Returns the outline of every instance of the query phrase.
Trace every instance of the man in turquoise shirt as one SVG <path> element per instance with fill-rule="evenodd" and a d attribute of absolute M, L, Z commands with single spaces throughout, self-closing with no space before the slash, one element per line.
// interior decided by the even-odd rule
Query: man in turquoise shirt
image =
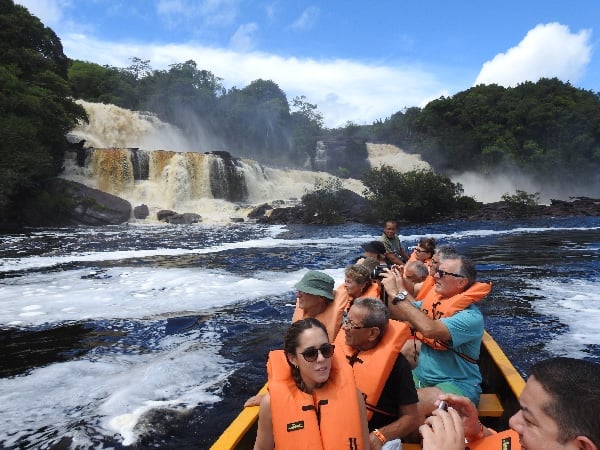
<path fill-rule="evenodd" d="M 449 307 L 456 298 L 473 286 L 476 281 L 476 271 L 474 265 L 462 255 L 450 255 L 441 260 L 435 275 L 435 287 L 431 295 L 440 311 L 446 309 L 446 314 L 428 315 L 421 310 L 422 302 L 416 302 L 413 296 L 406 292 L 402 276 L 396 271 L 387 271 L 383 276 L 382 283 L 390 299 L 394 299 L 389 303 L 390 315 L 395 319 L 408 321 L 413 329 L 417 331 L 430 342 L 442 343 L 447 349 L 441 349 L 438 344 L 434 347 L 423 343 L 417 366 L 413 372 L 419 396 L 419 411 L 423 418 L 435 408 L 435 402 L 440 394 L 444 392 L 457 394 L 469 397 L 476 405 L 479 401 L 481 376 L 477 362 L 484 330 L 483 316 L 478 307 L 472 304 L 462 306 L 453 311 Z M 430 302 L 427 296 L 424 301 L 428 310 Z"/>

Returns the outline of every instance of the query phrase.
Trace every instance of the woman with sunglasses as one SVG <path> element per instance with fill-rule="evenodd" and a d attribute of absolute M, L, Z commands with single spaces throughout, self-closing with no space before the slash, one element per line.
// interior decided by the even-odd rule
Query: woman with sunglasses
<path fill-rule="evenodd" d="M 427 264 L 432 257 L 435 251 L 436 246 L 436 242 L 434 238 L 426 237 L 422 237 L 419 241 L 418 245 L 414 249 L 410 256 L 409 261 L 420 261 Z"/>
<path fill-rule="evenodd" d="M 369 441 L 365 405 L 362 395 L 356 388 L 352 371 L 349 365 L 333 358 L 334 346 L 330 344 L 325 327 L 317 319 L 309 318 L 295 322 L 289 329 L 284 340 L 284 350 L 270 351 L 267 365 L 269 393 L 263 397 L 260 404 L 258 427 L 254 450 L 270 449 L 365 449 Z"/>

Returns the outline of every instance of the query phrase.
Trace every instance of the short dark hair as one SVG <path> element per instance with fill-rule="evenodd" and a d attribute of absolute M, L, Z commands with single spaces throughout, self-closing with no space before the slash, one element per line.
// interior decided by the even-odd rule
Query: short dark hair
<path fill-rule="evenodd" d="M 365 297 L 355 299 L 352 306 L 354 306 L 367 309 L 367 313 L 363 321 L 363 326 L 368 328 L 373 327 L 379 328 L 380 332 L 380 340 L 387 330 L 389 319 L 389 311 L 385 304 L 379 298 Z"/>
<path fill-rule="evenodd" d="M 600 428 L 598 424 L 598 418 L 600 414 L 600 364 L 585 360 L 563 357 L 557 357 L 538 362 L 531 368 L 530 373 L 550 396 L 552 400 L 544 407 L 545 413 L 556 421 L 563 443 L 578 436 L 587 436 L 596 446 L 600 447 Z"/>
<path fill-rule="evenodd" d="M 444 262 L 445 261 L 460 260 L 460 265 L 458 271 L 458 273 L 466 278 L 468 282 L 465 288 L 465 290 L 469 287 L 476 282 L 477 276 L 477 271 L 475 266 L 471 260 L 464 256 L 459 254 L 448 254 L 443 257 Z"/>

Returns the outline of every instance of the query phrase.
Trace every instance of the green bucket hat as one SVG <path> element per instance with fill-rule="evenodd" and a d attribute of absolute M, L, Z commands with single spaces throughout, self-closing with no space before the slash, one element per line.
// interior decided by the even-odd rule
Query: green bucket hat
<path fill-rule="evenodd" d="M 311 270 L 305 274 L 299 282 L 294 287 L 299 291 L 314 295 L 321 296 L 333 301 L 334 280 L 332 277 L 322 272 Z"/>

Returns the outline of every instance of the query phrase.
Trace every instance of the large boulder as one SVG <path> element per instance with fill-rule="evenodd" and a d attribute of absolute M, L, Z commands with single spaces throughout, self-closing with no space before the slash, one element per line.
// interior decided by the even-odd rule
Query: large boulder
<path fill-rule="evenodd" d="M 69 211 L 61 214 L 60 217 L 53 218 L 53 221 L 61 224 L 72 225 L 112 225 L 121 224 L 128 221 L 131 217 L 132 207 L 129 202 L 121 198 L 96 189 L 90 188 L 82 184 L 62 179 L 55 179 L 49 189 L 56 195 L 60 195 L 68 198 L 72 206 Z"/>

